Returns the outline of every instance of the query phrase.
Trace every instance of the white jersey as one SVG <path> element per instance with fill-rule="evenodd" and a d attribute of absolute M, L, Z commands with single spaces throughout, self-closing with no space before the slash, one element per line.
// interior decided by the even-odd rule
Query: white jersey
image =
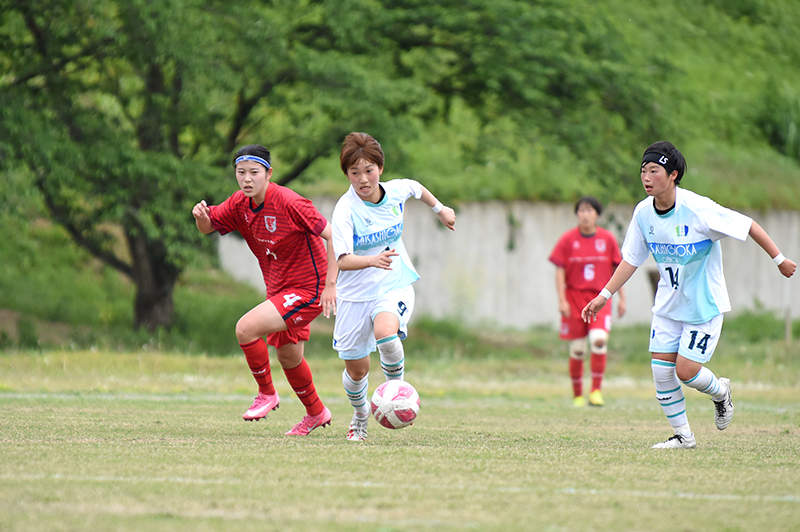
<path fill-rule="evenodd" d="M 742 214 L 719 205 L 707 197 L 676 187 L 676 201 L 674 209 L 663 215 L 656 214 L 653 197 L 649 197 L 636 205 L 622 248 L 622 259 L 636 267 L 640 267 L 651 253 L 658 266 L 660 277 L 652 311 L 655 315 L 690 324 L 705 323 L 721 313 L 728 312 L 731 308 L 723 271 L 720 238 L 730 236 L 742 241 L 746 240 L 753 220 Z"/>
<path fill-rule="evenodd" d="M 369 301 L 377 299 L 392 290 L 407 286 L 418 280 L 419 276 L 411 262 L 401 238 L 403 227 L 404 203 L 410 197 L 421 198 L 423 188 L 417 181 L 409 179 L 396 179 L 379 183 L 385 192 L 383 199 L 377 204 L 363 201 L 352 187 L 337 201 L 332 217 L 333 245 L 336 259 L 346 254 L 366 256 L 377 255 L 388 249 L 394 249 L 400 255 L 393 257 L 392 270 L 371 267 L 359 270 L 340 271 L 337 281 L 337 298 L 347 301 Z"/>

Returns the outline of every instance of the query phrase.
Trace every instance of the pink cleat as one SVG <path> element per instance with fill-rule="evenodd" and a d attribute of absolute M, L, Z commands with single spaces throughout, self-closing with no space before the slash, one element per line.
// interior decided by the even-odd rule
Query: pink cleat
<path fill-rule="evenodd" d="M 305 415 L 301 422 L 295 425 L 286 435 L 290 435 L 307 436 L 312 431 L 318 427 L 323 426 L 328 426 L 331 422 L 332 416 L 330 410 L 325 406 L 323 410 L 319 415 L 314 416 L 310 415 Z"/>
<path fill-rule="evenodd" d="M 270 411 L 275 410 L 279 407 L 280 400 L 277 393 L 269 395 L 261 392 L 259 392 L 250 408 L 242 416 L 244 420 L 249 421 L 258 420 L 267 416 Z"/>

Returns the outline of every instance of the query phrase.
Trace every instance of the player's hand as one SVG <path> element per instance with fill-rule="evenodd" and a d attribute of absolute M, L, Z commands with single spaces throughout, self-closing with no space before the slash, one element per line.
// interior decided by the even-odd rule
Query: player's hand
<path fill-rule="evenodd" d="M 455 226 L 454 228 L 456 218 L 454 210 L 451 208 L 444 205 L 437 215 L 441 223 L 446 226 L 449 230 L 455 231 Z"/>
<path fill-rule="evenodd" d="M 563 302 L 559 302 L 559 312 L 563 317 L 568 318 L 570 317 L 570 306 L 568 302 L 566 301 L 561 301 Z"/>
<path fill-rule="evenodd" d="M 391 270 L 392 262 L 392 257 L 400 255 L 396 251 L 396 249 L 386 249 L 381 253 L 372 257 L 372 266 L 378 268 L 382 269 Z"/>
<path fill-rule="evenodd" d="M 795 262 L 789 259 L 785 259 L 778 267 L 781 274 L 788 278 L 790 278 L 795 272 L 797 266 Z"/>
<path fill-rule="evenodd" d="M 617 309 L 618 317 L 621 318 L 623 317 L 627 309 L 625 300 L 621 298 L 618 302 Z"/>
<path fill-rule="evenodd" d="M 323 291 L 321 300 L 319 304 L 323 309 L 323 313 L 326 318 L 329 318 L 336 315 L 336 287 L 335 283 L 327 283 Z"/>
<path fill-rule="evenodd" d="M 581 313 L 581 317 L 584 322 L 588 324 L 595 321 L 598 313 L 605 305 L 607 301 L 605 297 L 598 295 L 591 301 L 585 306 Z"/>
<path fill-rule="evenodd" d="M 192 214 L 196 220 L 201 221 L 201 222 L 209 219 L 210 209 L 207 205 L 206 200 L 202 200 L 196 204 L 192 210 Z"/>

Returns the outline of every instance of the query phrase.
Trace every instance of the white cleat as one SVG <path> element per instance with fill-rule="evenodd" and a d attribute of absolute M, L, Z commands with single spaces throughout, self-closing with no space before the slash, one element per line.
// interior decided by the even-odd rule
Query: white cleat
<path fill-rule="evenodd" d="M 715 415 L 715 419 L 716 427 L 720 430 L 725 430 L 730 423 L 732 419 L 734 411 L 734 406 L 732 402 L 730 380 L 724 377 L 719 379 L 720 382 L 726 390 L 725 397 L 720 401 L 713 400 L 716 410 Z"/>
<path fill-rule="evenodd" d="M 652 446 L 653 449 L 691 449 L 696 447 L 696 441 L 694 435 L 684 436 L 676 434 L 667 440 Z"/>
<path fill-rule="evenodd" d="M 369 416 L 364 417 L 354 414 L 347 435 L 347 440 L 352 441 L 365 441 L 367 438 L 367 428 Z"/>

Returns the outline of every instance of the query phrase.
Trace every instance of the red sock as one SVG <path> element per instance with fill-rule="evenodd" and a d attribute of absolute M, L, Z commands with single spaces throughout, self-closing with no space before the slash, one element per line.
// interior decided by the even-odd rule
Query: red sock
<path fill-rule="evenodd" d="M 583 360 L 570 357 L 569 362 L 569 372 L 571 377 L 574 397 L 578 397 L 582 396 L 583 362 Z"/>
<path fill-rule="evenodd" d="M 257 340 L 240 346 L 244 353 L 248 364 L 257 383 L 260 392 L 270 395 L 276 393 L 273 383 L 271 373 L 268 347 L 263 337 Z"/>
<path fill-rule="evenodd" d="M 312 415 L 319 415 L 323 410 L 324 406 L 316 392 L 311 371 L 305 359 L 296 367 L 289 369 L 284 368 L 284 372 L 290 385 L 293 389 L 300 400 L 306 408 L 307 414 Z"/>
<path fill-rule="evenodd" d="M 606 354 L 591 353 L 590 362 L 592 377 L 592 391 L 600 390 L 602 384 L 607 358 Z"/>

